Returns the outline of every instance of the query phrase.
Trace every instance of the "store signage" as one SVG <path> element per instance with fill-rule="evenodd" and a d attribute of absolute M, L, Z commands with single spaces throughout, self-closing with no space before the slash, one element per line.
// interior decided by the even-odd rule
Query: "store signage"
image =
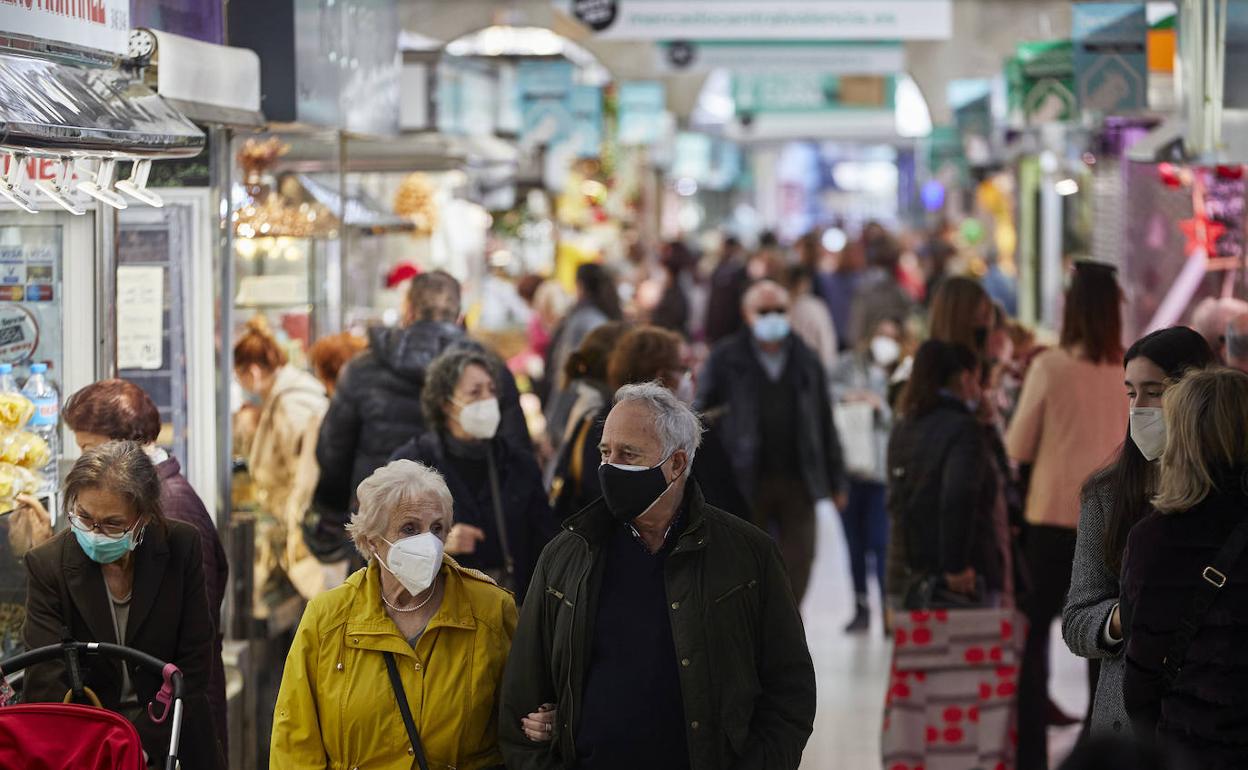
<path fill-rule="evenodd" d="M 1016 48 L 1016 56 L 1007 62 L 1006 72 L 1012 113 L 1017 114 L 1018 122 L 1034 125 L 1072 120 L 1076 112 L 1073 48 L 1070 40 L 1054 40 L 1023 43 Z"/>
<path fill-rule="evenodd" d="M 601 89 L 595 86 L 578 85 L 573 87 L 569 94 L 569 104 L 573 125 L 571 137 L 575 145 L 578 157 L 595 158 L 600 156 L 603 139 L 603 102 Z"/>
<path fill-rule="evenodd" d="M 1078 99 L 1081 109 L 1098 115 L 1117 114 L 1146 109 L 1148 93 L 1147 80 L 1148 63 L 1147 50 L 1148 25 L 1145 3 L 1100 2 L 1074 4 L 1073 11 L 1074 63 Z"/>
<path fill-rule="evenodd" d="M 619 142 L 623 145 L 650 145 L 656 143 L 663 137 L 666 125 L 663 115 L 666 111 L 666 92 L 663 83 L 656 81 L 627 81 L 620 84 L 618 93 L 619 115 Z"/>
<path fill-rule="evenodd" d="M 124 54 L 127 48 L 130 29 L 130 0 L 0 0 L 0 29 L 5 33 L 19 35 L 80 48 L 100 50 L 115 54 Z"/>
<path fill-rule="evenodd" d="M 845 109 L 887 109 L 893 106 L 894 85 L 891 78 L 875 76 L 840 76 L 812 71 L 783 74 L 774 72 L 744 73 L 735 76 L 732 83 L 737 114 L 816 112 L 839 111 Z"/>
<path fill-rule="evenodd" d="M 602 38 L 621 40 L 945 40 L 953 36 L 953 0 L 770 0 L 764 3 L 753 0 L 687 0 L 683 3 L 667 0 L 555 0 L 555 4 L 563 8 Z"/>
<path fill-rule="evenodd" d="M 565 60 L 526 60 L 520 62 L 517 69 L 517 87 L 519 91 L 522 123 L 521 138 L 522 143 L 530 146 L 552 146 L 561 144 L 567 139 L 573 128 L 573 119 L 570 98 L 574 83 L 574 64 Z"/>
<path fill-rule="evenodd" d="M 834 75 L 894 75 L 904 71 L 906 62 L 904 47 L 898 43 L 852 44 L 796 42 L 720 41 L 698 42 L 681 41 L 663 43 L 656 46 L 655 67 L 660 73 L 689 72 L 708 72 L 719 68 L 737 72 L 779 71 L 788 72 L 809 70 Z"/>
<path fill-rule="evenodd" d="M 594 31 L 602 31 L 608 29 L 615 22 L 619 9 L 619 3 L 615 0 L 572 0 L 572 12 L 576 19 Z"/>
<path fill-rule="evenodd" d="M 0 304 L 0 363 L 20 364 L 30 359 L 39 344 L 39 326 L 33 314 L 21 306 L 14 304 Z"/>

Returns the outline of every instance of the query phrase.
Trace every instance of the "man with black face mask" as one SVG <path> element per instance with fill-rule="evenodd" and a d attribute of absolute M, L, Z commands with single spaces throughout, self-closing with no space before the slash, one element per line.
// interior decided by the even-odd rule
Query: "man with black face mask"
<path fill-rule="evenodd" d="M 509 768 L 696 770 L 736 767 L 798 768 L 816 710 L 814 673 L 800 616 L 777 549 L 763 531 L 707 504 L 688 473 L 703 431 L 696 415 L 659 382 L 622 387 L 603 430 L 600 475 L 604 497 L 571 519 L 543 552 L 529 590 L 504 677 L 500 718 L 500 743 Z"/>

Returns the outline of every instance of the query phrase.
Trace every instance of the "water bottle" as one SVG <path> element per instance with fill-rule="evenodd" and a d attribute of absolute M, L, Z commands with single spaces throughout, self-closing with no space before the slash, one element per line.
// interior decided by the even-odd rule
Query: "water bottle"
<path fill-rule="evenodd" d="M 59 482 L 57 468 L 59 453 L 59 394 L 46 377 L 47 365 L 43 363 L 35 363 L 30 366 L 30 376 L 21 391 L 35 406 L 35 410 L 26 430 L 42 438 L 47 442 L 50 452 L 50 461 L 40 471 L 43 493 L 49 493 L 55 490 Z"/>
<path fill-rule="evenodd" d="M 0 364 L 0 394 L 18 394 L 20 391 L 16 379 L 13 374 L 13 368 L 11 364 Z"/>

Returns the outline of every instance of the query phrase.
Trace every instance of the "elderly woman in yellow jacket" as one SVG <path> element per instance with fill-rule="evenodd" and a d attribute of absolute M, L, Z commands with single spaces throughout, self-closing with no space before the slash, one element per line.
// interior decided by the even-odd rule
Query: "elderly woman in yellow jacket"
<path fill-rule="evenodd" d="M 311 600 L 288 655 L 275 711 L 270 764 L 283 770 L 304 768 L 472 770 L 503 765 L 497 742 L 498 689 L 518 616 L 512 596 L 483 574 L 463 568 L 443 552 L 443 543 L 452 526 L 452 496 L 438 473 L 412 461 L 394 461 L 376 472 L 358 487 L 359 510 L 348 527 L 357 548 L 370 564 L 350 577 L 345 584 Z"/>

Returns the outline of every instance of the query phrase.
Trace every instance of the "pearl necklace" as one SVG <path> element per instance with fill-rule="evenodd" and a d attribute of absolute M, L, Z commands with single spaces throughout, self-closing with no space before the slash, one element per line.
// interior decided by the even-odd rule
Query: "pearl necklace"
<path fill-rule="evenodd" d="M 418 611 L 428 604 L 436 593 L 436 585 L 430 588 L 429 594 L 425 600 L 418 605 L 406 608 L 401 608 L 393 604 L 385 597 L 383 592 L 381 597 L 385 605 L 395 612 L 408 613 Z"/>

